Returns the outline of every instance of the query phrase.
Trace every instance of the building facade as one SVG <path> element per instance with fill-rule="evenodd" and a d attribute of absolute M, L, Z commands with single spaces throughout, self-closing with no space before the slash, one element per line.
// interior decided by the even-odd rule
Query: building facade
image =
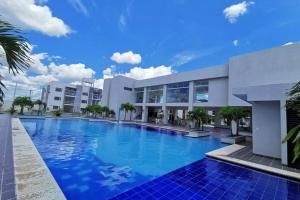
<path fill-rule="evenodd" d="M 47 104 L 47 110 L 52 111 L 50 110 L 60 109 L 65 112 L 74 113 L 79 113 L 81 109 L 86 107 L 87 105 L 96 104 L 100 104 L 101 99 L 102 95 L 102 90 L 94 87 L 91 85 L 87 85 L 83 81 L 81 85 L 75 85 L 58 82 L 50 82 L 47 86 L 42 89 L 42 101 Z"/>
<path fill-rule="evenodd" d="M 115 110 L 117 119 L 123 119 L 124 113 L 120 111 L 121 104 L 128 102 L 134 104 L 137 110 L 134 117 L 144 122 L 152 122 L 159 112 L 163 112 L 163 123 L 167 124 L 184 118 L 187 112 L 196 107 L 203 107 L 209 110 L 213 116 L 215 126 L 221 126 L 223 121 L 218 118 L 218 110 L 225 106 L 237 106 L 246 109 L 252 109 L 251 123 L 253 140 L 253 153 L 277 158 L 281 158 L 283 164 L 287 164 L 288 160 L 287 151 L 287 145 L 281 142 L 285 136 L 287 131 L 287 124 L 285 103 L 287 99 L 287 93 L 292 86 L 300 80 L 300 44 L 294 44 L 233 57 L 230 58 L 228 64 L 220 65 L 187 72 L 180 73 L 143 80 L 137 80 L 122 76 L 118 76 L 104 81 L 103 95 L 101 104 Z"/>

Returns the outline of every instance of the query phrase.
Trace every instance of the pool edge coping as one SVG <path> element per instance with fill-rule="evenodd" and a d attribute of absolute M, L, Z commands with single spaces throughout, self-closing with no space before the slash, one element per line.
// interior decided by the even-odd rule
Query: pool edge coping
<path fill-rule="evenodd" d="M 51 200 L 49 199 L 58 200 L 67 200 L 64 194 L 54 178 L 51 172 L 44 161 L 41 156 L 19 118 L 11 118 L 12 127 L 13 147 L 14 163 L 16 199 L 40 199 Z M 29 160 L 30 166 L 26 165 Z"/>
<path fill-rule="evenodd" d="M 285 170 L 272 167 L 252 162 L 242 160 L 235 158 L 234 158 L 227 156 L 232 153 L 241 149 L 245 148 L 246 146 L 235 144 L 231 144 L 233 145 L 226 146 L 210 152 L 207 152 L 206 155 L 208 157 L 213 158 L 227 162 L 250 168 L 256 170 L 271 174 L 285 178 L 290 179 L 297 181 L 300 181 L 300 174 L 298 173 Z"/>

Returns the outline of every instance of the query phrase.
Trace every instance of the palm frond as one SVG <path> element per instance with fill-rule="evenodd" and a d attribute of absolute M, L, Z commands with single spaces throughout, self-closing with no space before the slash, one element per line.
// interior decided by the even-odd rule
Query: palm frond
<path fill-rule="evenodd" d="M 11 72 L 15 75 L 21 71 L 22 71 L 29 68 L 31 63 L 32 63 L 32 60 L 29 55 L 31 50 L 26 38 L 21 35 L 22 33 L 19 29 L 8 23 L 0 19 L 0 45 L 3 48 L 5 55 L 4 54 L 9 70 L 9 72 Z M 3 88 L 5 88 L 4 84 L 1 80 L 1 77 L 0 79 L 0 101 L 4 101 L 3 100 L 4 95 Z M 4 64 L 5 63 L 0 63 L 0 64 Z"/>

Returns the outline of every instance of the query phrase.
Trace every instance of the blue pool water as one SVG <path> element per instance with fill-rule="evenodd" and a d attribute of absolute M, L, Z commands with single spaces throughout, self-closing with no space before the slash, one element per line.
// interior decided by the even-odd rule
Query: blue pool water
<path fill-rule="evenodd" d="M 190 138 L 179 135 L 171 131 L 160 130 L 132 125 L 119 125 L 103 122 L 90 122 L 86 120 L 60 119 L 22 119 L 22 123 L 31 137 L 38 150 L 64 193 L 68 199 L 107 199 L 117 195 L 162 175 L 201 159 L 204 157 L 206 152 L 225 146 L 218 139 L 209 137 L 198 139 Z"/>

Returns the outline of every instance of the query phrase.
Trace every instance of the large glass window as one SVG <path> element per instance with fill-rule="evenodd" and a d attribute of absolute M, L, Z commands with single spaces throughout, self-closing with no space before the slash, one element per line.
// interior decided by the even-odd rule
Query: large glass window
<path fill-rule="evenodd" d="M 189 82 L 182 82 L 180 83 L 176 83 L 167 85 L 167 103 L 187 103 L 189 98 Z"/>
<path fill-rule="evenodd" d="M 195 81 L 194 84 L 194 102 L 208 102 L 208 83 L 207 79 L 206 81 L 200 80 L 202 81 Z"/>
<path fill-rule="evenodd" d="M 136 95 L 136 103 L 143 103 L 144 92 L 144 88 L 137 88 L 135 89 Z"/>
<path fill-rule="evenodd" d="M 163 86 L 151 86 L 153 87 L 149 87 L 147 91 L 148 95 L 147 95 L 148 97 L 148 101 L 146 102 L 151 103 L 163 103 Z"/>

